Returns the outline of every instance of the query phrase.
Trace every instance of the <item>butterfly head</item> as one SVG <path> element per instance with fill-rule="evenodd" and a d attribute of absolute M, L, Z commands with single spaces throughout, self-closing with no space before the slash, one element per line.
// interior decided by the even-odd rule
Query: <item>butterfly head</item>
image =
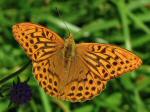
<path fill-rule="evenodd" d="M 72 35 L 70 33 L 69 36 L 66 40 L 65 38 L 65 46 L 75 46 L 75 42 Z"/>

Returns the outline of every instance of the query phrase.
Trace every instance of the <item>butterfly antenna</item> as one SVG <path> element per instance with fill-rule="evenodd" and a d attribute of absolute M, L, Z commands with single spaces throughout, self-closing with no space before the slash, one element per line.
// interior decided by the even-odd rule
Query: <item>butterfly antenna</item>
<path fill-rule="evenodd" d="M 70 37 L 71 33 L 71 32 L 65 21 L 63 19 L 62 15 L 60 13 L 59 9 L 56 7 L 57 12 L 59 16 L 62 20 L 68 31 Z"/>

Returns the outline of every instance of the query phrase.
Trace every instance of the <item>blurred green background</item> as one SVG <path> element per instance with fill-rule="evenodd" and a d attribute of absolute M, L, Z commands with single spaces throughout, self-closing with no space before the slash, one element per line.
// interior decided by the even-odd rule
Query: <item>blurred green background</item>
<path fill-rule="evenodd" d="M 62 37 L 66 37 L 68 34 L 66 27 L 62 20 L 64 20 L 67 25 L 73 34 L 76 42 L 89 42 L 108 43 L 117 45 L 133 51 L 142 58 L 143 64 L 140 69 L 139 69 L 134 72 L 125 74 L 125 75 L 117 79 L 112 80 L 107 84 L 107 88 L 100 95 L 93 99 L 93 100 L 81 103 L 72 103 L 58 100 L 47 95 L 45 93 L 39 86 L 32 73 L 32 67 L 31 65 L 27 68 L 19 75 L 22 81 L 26 80 L 30 76 L 30 81 L 27 83 L 31 86 L 33 94 L 32 100 L 26 105 L 21 105 L 17 107 L 12 106 L 8 107 L 9 102 L 9 98 L 6 93 L 8 92 L 2 90 L 6 89 L 0 86 L 0 91 L 5 94 L 4 97 L 0 97 L 0 112 L 150 112 L 150 0 L 0 0 L 0 76 L 0 80 L 4 77 L 14 72 L 23 65 L 29 60 L 23 51 L 15 40 L 13 36 L 11 27 L 15 24 L 21 22 L 31 22 L 40 24 L 45 26 L 53 30 L 58 33 Z M 9 87 L 16 78 L 12 78 L 11 80 L 7 81 L 4 85 Z M 62 16 L 60 17 L 56 8 L 58 8 Z"/>

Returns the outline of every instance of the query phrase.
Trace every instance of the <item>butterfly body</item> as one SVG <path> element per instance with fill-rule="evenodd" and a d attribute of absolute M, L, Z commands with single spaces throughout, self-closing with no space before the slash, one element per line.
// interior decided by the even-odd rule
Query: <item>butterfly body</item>
<path fill-rule="evenodd" d="M 138 68 L 142 64 L 142 60 L 137 56 L 131 52 L 125 49 L 112 45 L 108 44 L 90 43 L 85 43 L 75 44 L 75 43 L 73 38 L 71 34 L 67 39 L 64 40 L 61 38 L 53 31 L 42 26 L 30 23 L 21 23 L 13 26 L 13 31 L 15 38 L 21 46 L 25 51 L 28 56 L 32 61 L 33 67 L 33 71 L 37 80 L 43 89 L 50 95 L 64 100 L 68 100 L 73 102 L 77 102 L 89 100 L 93 98 L 102 92 L 105 88 L 108 81 L 112 79 L 120 76 L 125 73 L 132 71 Z"/>
<path fill-rule="evenodd" d="M 68 74 L 67 71 L 69 71 L 71 65 L 71 61 L 72 62 L 75 55 L 75 43 L 73 38 L 71 34 L 65 41 L 64 45 L 64 49 L 62 50 L 63 52 L 63 58 L 62 58 L 64 61 L 64 69 L 66 72 L 66 74 Z"/>

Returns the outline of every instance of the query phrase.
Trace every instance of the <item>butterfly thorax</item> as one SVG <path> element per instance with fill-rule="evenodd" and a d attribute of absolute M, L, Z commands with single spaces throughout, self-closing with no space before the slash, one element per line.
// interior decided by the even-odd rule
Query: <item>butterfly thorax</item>
<path fill-rule="evenodd" d="M 73 38 L 71 34 L 65 41 L 63 55 L 64 61 L 64 65 L 65 71 L 69 71 L 70 66 L 73 58 L 75 55 L 75 43 Z"/>

